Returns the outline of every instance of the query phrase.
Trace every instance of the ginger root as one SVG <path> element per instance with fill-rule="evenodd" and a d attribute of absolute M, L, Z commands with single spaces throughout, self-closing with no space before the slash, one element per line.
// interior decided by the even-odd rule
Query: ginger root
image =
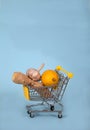
<path fill-rule="evenodd" d="M 24 74 L 20 72 L 14 72 L 13 76 L 12 77 L 12 81 L 17 84 L 21 84 L 33 87 L 34 88 L 42 87 L 43 86 L 41 82 L 36 82 L 29 78 L 27 78 L 29 77 Z"/>
<path fill-rule="evenodd" d="M 24 85 L 29 86 L 34 89 L 39 93 L 41 97 L 47 98 L 52 97 L 52 95 L 50 91 L 49 92 L 48 88 L 44 88 L 43 84 L 41 82 L 35 81 L 31 79 L 26 75 L 20 72 L 14 72 L 12 77 L 12 81 L 17 84 L 21 84 Z M 40 88 L 40 89 L 39 90 L 39 88 Z"/>

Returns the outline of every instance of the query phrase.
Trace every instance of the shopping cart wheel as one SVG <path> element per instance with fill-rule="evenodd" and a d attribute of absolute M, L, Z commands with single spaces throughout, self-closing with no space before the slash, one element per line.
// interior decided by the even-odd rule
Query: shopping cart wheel
<path fill-rule="evenodd" d="M 62 118 L 62 113 L 58 113 L 58 118 Z"/>
<path fill-rule="evenodd" d="M 27 113 L 30 114 L 30 111 L 28 109 Z"/>
<path fill-rule="evenodd" d="M 50 107 L 51 112 L 52 111 L 54 111 L 54 106 L 52 104 Z"/>
<path fill-rule="evenodd" d="M 30 117 L 33 118 L 34 117 L 34 113 L 32 112 L 30 112 Z"/>

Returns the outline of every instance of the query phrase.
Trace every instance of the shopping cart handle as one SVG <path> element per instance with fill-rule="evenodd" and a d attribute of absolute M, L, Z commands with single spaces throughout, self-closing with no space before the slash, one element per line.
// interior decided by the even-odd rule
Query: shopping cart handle
<path fill-rule="evenodd" d="M 66 71 L 65 69 L 58 65 L 57 67 L 56 65 L 56 70 L 64 72 L 68 77 L 69 78 L 73 78 L 73 73 Z"/>

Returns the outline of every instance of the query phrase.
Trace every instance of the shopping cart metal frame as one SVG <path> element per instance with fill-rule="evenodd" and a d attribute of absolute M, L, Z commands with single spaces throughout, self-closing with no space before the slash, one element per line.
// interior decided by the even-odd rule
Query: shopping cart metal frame
<path fill-rule="evenodd" d="M 48 98 L 41 97 L 37 91 L 29 86 L 28 85 L 30 97 L 31 102 L 32 101 L 39 101 L 42 103 L 38 103 L 29 105 L 26 106 L 27 112 L 30 116 L 32 119 L 35 115 L 35 113 L 44 112 L 57 112 L 58 114 L 58 118 L 62 118 L 63 106 L 63 104 L 61 102 L 62 99 L 64 94 L 70 78 L 72 78 L 73 74 L 72 76 L 72 73 L 68 72 L 62 68 L 62 70 L 61 67 L 59 69 L 55 69 L 55 70 L 58 74 L 60 79 L 58 85 L 56 89 L 53 89 L 53 87 L 48 87 L 48 88 L 52 95 L 52 97 Z M 47 106 L 47 109 L 38 110 L 37 107 L 38 106 Z M 59 107 L 58 109 L 54 108 L 56 107 L 57 104 Z M 33 108 L 35 108 L 36 107 L 35 111 Z M 61 70 L 64 72 L 59 71 Z"/>

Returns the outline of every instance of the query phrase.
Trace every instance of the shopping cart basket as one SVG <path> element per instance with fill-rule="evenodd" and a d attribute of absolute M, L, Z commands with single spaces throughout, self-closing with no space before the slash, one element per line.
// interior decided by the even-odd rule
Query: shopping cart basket
<path fill-rule="evenodd" d="M 58 85 L 57 84 L 56 88 L 50 87 L 45 87 L 34 89 L 29 86 L 23 86 L 24 92 L 24 94 L 25 98 L 31 101 L 39 101 L 41 103 L 37 103 L 35 102 L 35 104 L 28 105 L 26 106 L 27 112 L 30 116 L 31 118 L 35 116 L 35 113 L 42 112 L 57 112 L 58 114 L 58 118 L 62 118 L 63 105 L 61 103 L 62 98 L 66 88 L 69 81 L 69 79 L 73 77 L 73 74 L 69 72 L 68 72 L 60 66 L 57 66 L 55 70 L 59 76 L 60 79 Z M 44 106 L 44 108 L 43 108 L 39 110 L 38 111 L 37 106 Z M 58 104 L 58 110 L 56 107 Z M 44 91 L 45 89 L 45 93 Z"/>

